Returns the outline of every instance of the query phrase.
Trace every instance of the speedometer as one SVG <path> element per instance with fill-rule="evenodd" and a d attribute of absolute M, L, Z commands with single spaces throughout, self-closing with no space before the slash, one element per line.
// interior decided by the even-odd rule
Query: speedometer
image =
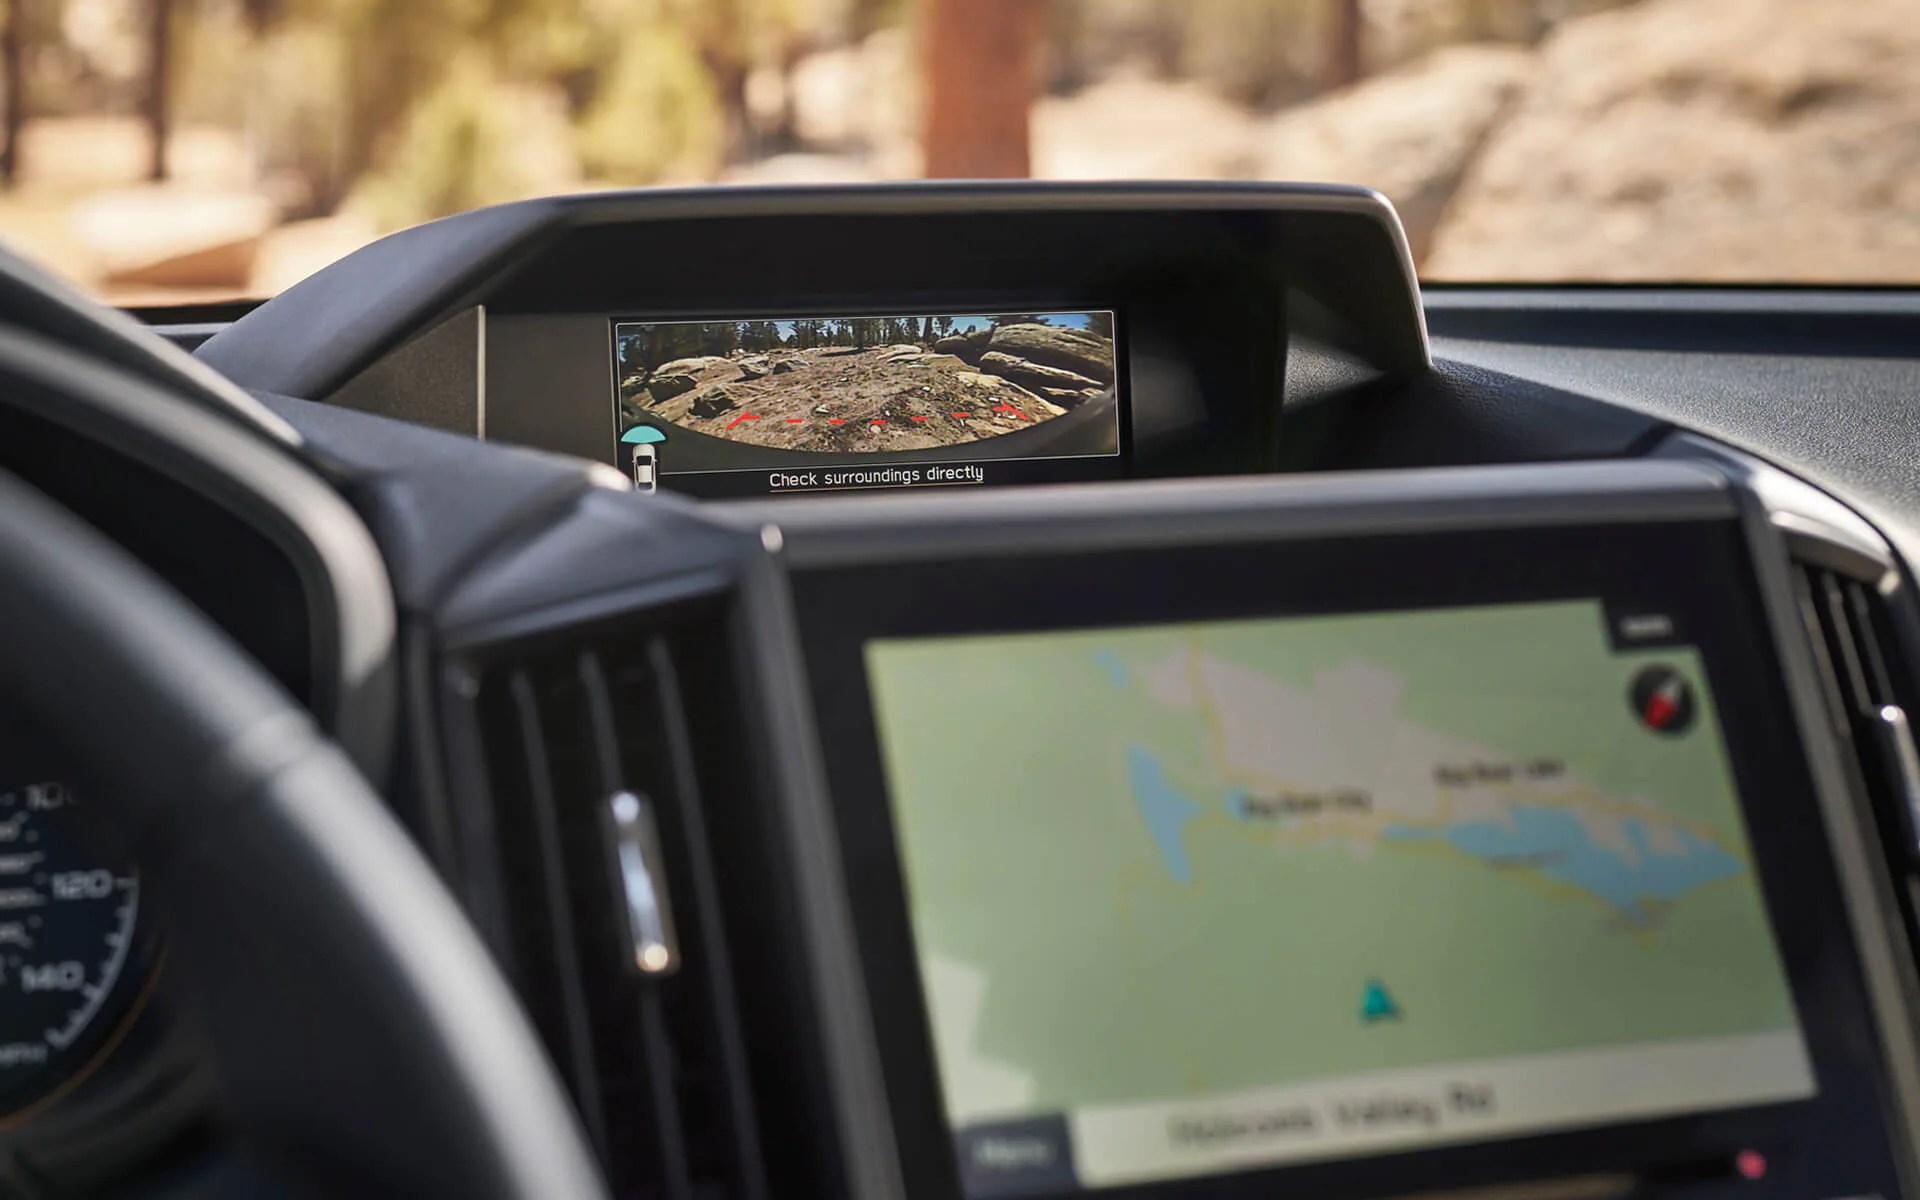
<path fill-rule="evenodd" d="M 129 1014 L 140 894 L 137 875 L 122 865 L 106 861 L 83 839 L 72 794 L 60 783 L 44 782 L 0 792 L 0 1117 L 15 1114 L 84 1075 Z"/>

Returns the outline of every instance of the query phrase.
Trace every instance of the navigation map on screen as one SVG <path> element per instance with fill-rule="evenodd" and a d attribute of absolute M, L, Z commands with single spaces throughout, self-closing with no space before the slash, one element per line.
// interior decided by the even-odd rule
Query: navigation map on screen
<path fill-rule="evenodd" d="M 1815 1090 L 1698 653 L 1688 646 L 1618 650 L 1598 601 L 869 643 L 865 652 L 943 1093 L 969 1195 L 1006 1195 L 1162 1179 L 1805 1097 Z"/>

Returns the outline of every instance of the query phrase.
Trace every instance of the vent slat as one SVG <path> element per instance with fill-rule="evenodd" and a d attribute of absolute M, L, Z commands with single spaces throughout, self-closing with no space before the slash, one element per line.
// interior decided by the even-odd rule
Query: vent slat
<path fill-rule="evenodd" d="M 595 762 L 598 768 L 603 797 L 627 787 L 620 759 L 615 716 L 600 655 L 588 650 L 579 656 L 578 670 L 586 701 Z"/>
<path fill-rule="evenodd" d="M 717 882 L 714 875 L 685 704 L 680 690 L 677 669 L 665 640 L 655 636 L 649 642 L 647 654 L 664 719 L 663 731 L 681 805 L 683 837 L 689 847 L 687 881 L 695 897 L 699 943 L 709 946 L 726 945 Z M 733 1018 L 737 1002 L 732 976 L 725 956 L 708 953 L 694 966 L 705 971 L 717 1015 L 716 1030 L 723 1089 L 733 1140 L 729 1148 L 743 1168 L 740 1183 L 744 1200 L 763 1200 L 766 1190 L 757 1131 L 748 1090 L 746 1053 L 738 1021 Z"/>
<path fill-rule="evenodd" d="M 478 738 L 489 817 L 498 833 L 502 886 L 522 995 L 566 1076 L 616 1195 L 623 1200 L 766 1200 L 753 1091 L 701 799 L 694 728 L 732 730 L 732 692 L 701 691 L 699 720 L 688 713 L 673 669 L 673 638 L 711 636 L 704 624 L 680 633 L 612 622 L 477 652 L 468 667 Z M 650 974 L 635 951 L 629 896 L 656 897 L 677 931 L 676 965 Z M 644 875 L 621 874 L 619 823 L 637 801 L 648 815 Z"/>
<path fill-rule="evenodd" d="M 587 1007 L 571 902 L 565 883 L 566 874 L 552 772 L 538 698 L 530 678 L 525 671 L 513 671 L 509 683 L 527 774 L 527 796 L 531 803 L 540 860 L 546 916 L 551 932 L 552 964 L 565 1017 L 567 1077 L 581 1118 L 597 1151 L 606 1153 L 605 1125 L 591 1027 L 587 1019 Z"/>
<path fill-rule="evenodd" d="M 682 1123 L 676 1074 L 677 1056 L 662 1009 L 661 997 L 654 986 L 642 986 L 637 999 L 637 1015 L 646 1073 L 661 1135 L 662 1169 L 667 1196 L 672 1200 L 692 1200 L 693 1186 L 688 1159 L 686 1133 Z"/>
<path fill-rule="evenodd" d="M 1905 860 L 1920 852 L 1920 820 L 1916 820 L 1916 782 L 1909 724 L 1909 699 L 1896 658 L 1888 653 L 1889 624 L 1884 599 L 1872 584 L 1812 562 L 1800 562 L 1798 583 L 1817 669 L 1833 715 L 1835 730 L 1849 747 L 1862 784 L 1870 798 L 1881 838 Z"/>
<path fill-rule="evenodd" d="M 1901 702 L 1893 680 L 1893 672 L 1885 652 L 1885 632 L 1878 614 L 1880 603 L 1879 597 L 1862 584 L 1854 580 L 1847 589 L 1847 601 L 1854 628 L 1862 634 L 1858 639 L 1864 675 L 1871 694 L 1878 698 L 1876 705 Z"/>
<path fill-rule="evenodd" d="M 1819 571 L 1816 582 L 1817 594 L 1827 627 L 1833 631 L 1828 638 L 1837 649 L 1836 665 L 1840 671 L 1844 697 L 1856 712 L 1866 712 L 1876 708 L 1860 642 L 1860 630 L 1854 625 L 1844 583 L 1830 570 Z"/>
<path fill-rule="evenodd" d="M 1794 581 L 1802 622 L 1807 630 L 1816 670 L 1831 721 L 1839 735 L 1851 744 L 1853 737 L 1852 723 L 1849 717 L 1847 700 L 1842 687 L 1838 661 L 1840 654 L 1837 633 L 1824 602 L 1824 588 L 1820 581 L 1821 571 L 1807 567 L 1797 573 Z"/>

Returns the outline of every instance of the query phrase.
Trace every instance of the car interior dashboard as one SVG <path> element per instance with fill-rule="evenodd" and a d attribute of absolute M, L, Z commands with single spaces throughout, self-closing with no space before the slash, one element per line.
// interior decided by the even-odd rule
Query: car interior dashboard
<path fill-rule="evenodd" d="M 8 261 L 0 303 L 0 467 L 125 552 L 238 646 L 368 780 L 512 991 L 610 1196 L 670 1200 L 1387 1197 L 1891 1200 L 1920 1192 L 1920 762 L 1910 722 L 1920 664 L 1920 298 L 1901 291 L 1422 287 L 1392 206 L 1371 190 L 1326 185 L 971 184 L 602 192 L 488 208 L 389 236 L 230 321 L 144 328 Z M 175 954 L 164 887 L 148 888 L 139 840 L 90 815 L 105 785 L 20 720 L 0 744 L 0 1197 L 283 1195 L 261 1180 L 301 1158 L 210 1046 L 231 1032 L 180 997 L 247 986 L 247 958 Z M 352 1091 L 394 1195 L 434 1173 L 406 1089 Z M 262 1045 L 326 1038 L 326 1016 L 259 1008 L 235 1019 Z"/>

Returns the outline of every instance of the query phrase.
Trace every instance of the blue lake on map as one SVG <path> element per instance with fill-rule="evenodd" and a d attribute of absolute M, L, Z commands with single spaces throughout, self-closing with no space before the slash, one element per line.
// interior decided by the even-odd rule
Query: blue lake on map
<path fill-rule="evenodd" d="M 1189 882 L 1192 873 L 1184 842 L 1184 827 L 1203 809 L 1167 782 L 1159 760 L 1150 752 L 1140 746 L 1129 746 L 1127 754 L 1130 783 L 1139 812 L 1164 861 L 1170 875 L 1178 882 Z"/>
<path fill-rule="evenodd" d="M 1093 655 L 1094 661 L 1107 676 L 1110 682 L 1116 686 L 1125 686 L 1129 680 L 1129 672 L 1125 663 L 1115 651 L 1104 648 Z"/>
<path fill-rule="evenodd" d="M 1597 844 L 1576 814 L 1565 809 L 1516 805 L 1501 819 L 1462 821 L 1435 830 L 1395 825 L 1381 830 L 1384 838 L 1404 842 L 1442 841 L 1463 853 L 1497 867 L 1519 867 L 1587 891 L 1614 908 L 1630 914 L 1647 901 L 1673 901 L 1706 884 L 1743 873 L 1746 865 L 1723 849 L 1685 830 L 1670 830 L 1666 852 L 1654 851 L 1648 823 L 1629 816 L 1620 823 L 1627 846 L 1624 850 Z M 1192 869 L 1184 839 L 1185 828 L 1204 808 L 1169 782 L 1159 759 L 1143 746 L 1130 745 L 1127 750 L 1129 781 L 1138 812 L 1172 879 L 1185 883 L 1191 879 Z M 1249 820 L 1245 793 L 1236 791 L 1223 800 L 1227 812 L 1242 821 Z"/>
<path fill-rule="evenodd" d="M 1404 841 L 1442 840 L 1466 854 L 1495 863 L 1520 862 L 1539 874 L 1586 890 L 1617 909 L 1632 910 L 1645 900 L 1672 901 L 1704 885 L 1745 871 L 1743 863 L 1717 846 L 1684 830 L 1671 831 L 1677 847 L 1663 854 L 1652 850 L 1647 825 L 1639 818 L 1626 818 L 1621 824 L 1632 855 L 1596 843 L 1576 815 L 1561 809 L 1515 806 L 1504 820 L 1458 822 L 1435 831 L 1395 825 L 1384 831 L 1387 838 Z"/>

